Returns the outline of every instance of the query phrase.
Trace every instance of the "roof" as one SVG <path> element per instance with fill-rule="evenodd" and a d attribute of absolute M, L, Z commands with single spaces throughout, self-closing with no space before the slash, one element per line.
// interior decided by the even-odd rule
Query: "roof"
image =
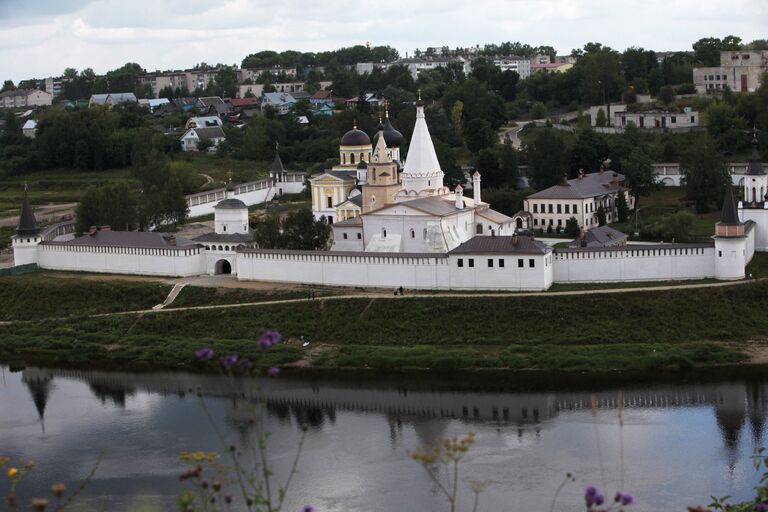
<path fill-rule="evenodd" d="M 518 236 L 476 236 L 465 242 L 449 252 L 449 254 L 546 254 L 552 250 L 545 244 L 530 237 L 520 235 Z"/>
<path fill-rule="evenodd" d="M 609 226 L 599 226 L 586 231 L 583 238 L 577 239 L 570 243 L 569 247 L 606 247 L 615 245 L 628 240 L 628 235 Z"/>
<path fill-rule="evenodd" d="M 22 129 L 26 130 L 29 129 L 36 129 L 38 123 L 34 120 L 30 119 L 26 121 L 22 127 Z"/>
<path fill-rule="evenodd" d="M 402 205 L 410 207 L 431 215 L 440 216 L 446 216 L 455 214 L 466 210 L 456 208 L 454 195 L 449 195 L 445 196 L 429 196 L 410 200 L 385 206 L 381 211 L 392 207 L 396 207 Z"/>
<path fill-rule="evenodd" d="M 19 222 L 16 232 L 18 236 L 35 235 L 39 232 L 33 210 L 29 202 L 27 190 L 25 190 Z"/>
<path fill-rule="evenodd" d="M 657 244 L 625 245 L 602 247 L 588 247 L 584 248 L 580 247 L 555 248 L 553 252 L 558 253 L 596 252 L 606 252 L 610 251 L 617 252 L 621 251 L 628 252 L 640 251 L 659 250 L 689 249 L 696 248 L 712 248 L 715 244 L 707 243 L 661 243 Z"/>
<path fill-rule="evenodd" d="M 358 216 L 340 221 L 335 222 L 332 227 L 360 227 L 364 224 L 362 218 Z"/>
<path fill-rule="evenodd" d="M 198 138 L 202 141 L 220 138 L 227 138 L 222 128 L 218 126 L 212 126 L 210 127 L 194 128 L 190 128 L 182 137 L 182 138 L 186 137 L 189 132 L 195 132 Z"/>
<path fill-rule="evenodd" d="M 762 162 L 762 158 L 758 151 L 758 143 L 755 137 L 752 142 L 753 146 L 751 158 L 749 163 L 746 175 L 761 175 L 765 174 Z"/>
<path fill-rule="evenodd" d="M 8 97 L 27 96 L 35 92 L 45 92 L 48 94 L 46 91 L 41 91 L 37 89 L 14 89 L 16 90 L 11 90 L 0 93 L 0 97 Z"/>
<path fill-rule="evenodd" d="M 253 241 L 255 237 L 255 233 L 243 234 L 238 233 L 234 234 L 227 234 L 207 233 L 192 239 L 196 242 L 223 242 L 233 244 L 249 243 Z"/>
<path fill-rule="evenodd" d="M 250 248 L 240 249 L 239 252 L 249 254 L 285 254 L 290 255 L 294 254 L 301 255 L 326 256 L 335 257 L 341 256 L 358 257 L 369 257 L 373 256 L 381 258 L 432 258 L 443 259 L 447 258 L 447 254 L 443 253 L 434 253 L 430 252 L 420 253 L 394 252 L 364 251 L 326 251 L 304 250 L 270 249 Z"/>
<path fill-rule="evenodd" d="M 526 199 L 574 199 L 594 197 L 617 191 L 623 189 L 621 185 L 624 180 L 624 175 L 611 171 L 605 171 L 586 174 L 581 178 L 567 180 L 566 184 L 558 184 L 528 196 Z M 614 178 L 618 178 L 619 186 L 612 186 L 611 183 Z"/>
<path fill-rule="evenodd" d="M 341 146 L 366 146 L 371 145 L 371 139 L 365 132 L 354 127 L 353 129 L 349 131 L 344 134 L 341 140 Z"/>
<path fill-rule="evenodd" d="M 214 209 L 248 209 L 247 205 L 242 201 L 238 199 L 234 198 L 227 198 L 217 203 L 214 207 Z"/>
<path fill-rule="evenodd" d="M 204 105 L 208 106 L 215 105 L 225 105 L 225 103 L 221 97 L 217 96 L 210 97 L 201 97 L 197 100 Z"/>
<path fill-rule="evenodd" d="M 286 171 L 280 157 L 279 152 L 276 151 L 275 158 L 270 172 L 274 175 L 282 174 L 286 172 Z"/>
<path fill-rule="evenodd" d="M 275 105 L 279 105 L 292 104 L 296 102 L 295 98 L 291 94 L 287 93 L 273 92 L 268 93 L 263 93 L 263 98 L 262 103 L 270 103 Z"/>
<path fill-rule="evenodd" d="M 331 99 L 333 95 L 333 91 L 318 90 L 310 97 L 313 99 Z"/>
<path fill-rule="evenodd" d="M 124 93 L 111 93 L 108 95 L 110 100 L 111 99 L 113 103 L 130 102 L 138 102 L 137 98 L 134 93 L 130 92 L 126 92 Z"/>
<path fill-rule="evenodd" d="M 197 245 L 189 239 L 181 238 L 176 238 L 176 245 L 171 245 L 171 241 L 172 235 L 158 232 L 120 231 L 110 231 L 100 230 L 93 235 L 87 234 L 65 242 L 47 242 L 52 244 L 71 245 L 106 246 L 129 247 L 152 248 L 187 248 Z"/>
<path fill-rule="evenodd" d="M 250 106 L 258 104 L 258 98 L 234 98 L 229 100 L 231 105 L 235 107 L 239 107 Z"/>
<path fill-rule="evenodd" d="M 375 145 L 382 131 L 387 147 L 400 147 L 404 140 L 403 134 L 397 130 L 393 126 L 388 115 L 387 116 L 384 124 L 379 126 L 379 130 L 373 135 L 373 142 Z"/>
<path fill-rule="evenodd" d="M 720 221 L 717 223 L 723 225 L 737 225 L 741 224 L 733 195 L 733 190 L 731 186 L 728 186 L 725 193 L 725 197 L 722 209 Z"/>
<path fill-rule="evenodd" d="M 90 100 L 91 101 L 97 104 L 104 104 L 109 96 L 109 94 L 92 94 Z"/>
<path fill-rule="evenodd" d="M 217 116 L 191 116 L 187 121 L 187 125 L 194 123 L 196 127 L 202 127 L 200 128 L 211 126 L 222 126 L 223 124 L 222 120 Z"/>
<path fill-rule="evenodd" d="M 476 209 L 475 214 L 499 224 L 511 223 L 514 219 L 494 210 L 488 208 L 486 209 Z"/>
<path fill-rule="evenodd" d="M 416 120 L 410 144 L 403 171 L 405 175 L 437 172 L 441 172 L 440 166 L 429 131 L 426 123 L 423 106 L 418 106 Z"/>

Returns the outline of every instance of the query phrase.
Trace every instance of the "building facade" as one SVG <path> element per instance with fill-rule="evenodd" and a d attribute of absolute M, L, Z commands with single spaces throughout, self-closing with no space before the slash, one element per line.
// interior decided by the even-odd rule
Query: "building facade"
<path fill-rule="evenodd" d="M 720 92 L 726 88 L 738 92 L 755 92 L 760 86 L 763 75 L 768 72 L 768 51 L 720 51 L 720 66 L 716 67 L 693 68 L 693 82 L 699 94 L 709 94 Z"/>

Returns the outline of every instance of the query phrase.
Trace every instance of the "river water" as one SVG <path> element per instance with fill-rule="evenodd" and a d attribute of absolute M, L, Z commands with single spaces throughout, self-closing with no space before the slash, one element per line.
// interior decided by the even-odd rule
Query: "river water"
<path fill-rule="evenodd" d="M 284 510 L 291 512 L 310 502 L 320 511 L 448 511 L 443 499 L 421 466 L 409 458 L 408 451 L 437 438 L 476 432 L 476 442 L 462 463 L 458 510 L 472 510 L 471 479 L 488 483 L 480 498 L 479 511 L 549 511 L 555 494 L 567 471 L 577 478 L 558 494 L 555 510 L 581 510 L 584 485 L 596 484 L 610 494 L 622 489 L 635 495 L 635 510 L 684 510 L 687 505 L 708 503 L 711 495 L 748 499 L 759 478 L 750 458 L 755 448 L 766 445 L 765 423 L 768 400 L 768 380 L 740 380 L 577 391 L 479 391 L 422 379 L 417 381 L 300 379 L 279 377 L 262 382 L 267 401 L 270 459 L 279 480 L 286 475 L 305 424 L 306 440 Z M 229 443 L 249 452 L 254 436 L 250 401 L 242 397 L 251 383 L 233 383 L 222 377 L 175 373 L 136 374 L 27 368 L 16 373 L 0 366 L 0 455 L 34 461 L 36 465 L 17 490 L 23 501 L 46 494 L 52 482 L 64 481 L 71 490 L 92 468 L 101 451 L 104 458 L 78 503 L 86 509 L 129 511 L 174 510 L 175 497 L 188 488 L 177 476 L 190 466 L 179 459 L 181 451 L 224 451 L 194 390 L 199 386 L 208 411 Z M 7 494 L 9 484 L 4 474 L 0 476 L 0 493 Z"/>

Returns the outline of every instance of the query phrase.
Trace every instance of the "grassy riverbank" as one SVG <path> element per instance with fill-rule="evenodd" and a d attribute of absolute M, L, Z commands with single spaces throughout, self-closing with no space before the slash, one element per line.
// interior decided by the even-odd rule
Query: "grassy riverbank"
<path fill-rule="evenodd" d="M 320 300 L 285 304 L 270 304 L 223 309 L 172 311 L 134 315 L 37 321 L 0 326 L 0 362 L 117 367 L 125 369 L 195 368 L 193 350 L 210 345 L 219 353 L 234 352 L 272 364 L 295 363 L 323 368 L 357 367 L 387 369 L 423 368 L 444 369 L 496 368 L 577 371 L 633 370 L 650 371 L 708 366 L 747 360 L 741 351 L 749 340 L 763 337 L 768 330 L 768 282 L 760 281 L 739 286 L 587 295 L 492 297 L 418 297 Z M 49 285 L 34 286 L 35 277 L 24 277 L 20 282 L 29 284 L 26 293 L 4 291 L 3 304 L 11 304 L 18 295 L 27 299 L 6 309 L 4 318 L 40 318 L 53 309 L 59 315 L 64 301 L 72 312 L 114 308 L 125 309 L 130 301 L 145 309 L 162 301 L 168 286 L 149 283 L 121 283 L 118 292 L 114 282 L 81 284 L 85 286 L 104 285 L 100 297 L 74 289 L 80 282 L 57 283 L 58 291 L 46 291 Z M 292 298 L 292 292 L 270 294 L 257 291 L 218 292 L 191 288 L 183 303 L 194 304 L 233 294 L 228 298 L 251 302 L 255 297 Z M 261 330 L 275 328 L 295 342 L 262 353 L 255 344 Z M 305 349 L 296 342 L 301 335 L 311 342 Z"/>

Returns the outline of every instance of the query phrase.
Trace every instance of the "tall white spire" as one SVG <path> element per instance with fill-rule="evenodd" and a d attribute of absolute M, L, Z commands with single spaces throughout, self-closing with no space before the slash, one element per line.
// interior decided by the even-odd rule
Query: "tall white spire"
<path fill-rule="evenodd" d="M 406 191 L 414 190 L 419 193 L 427 189 L 443 188 L 443 175 L 425 119 L 424 104 L 420 97 L 416 104 L 417 111 L 416 120 L 403 172 L 401 176 L 403 187 Z"/>

